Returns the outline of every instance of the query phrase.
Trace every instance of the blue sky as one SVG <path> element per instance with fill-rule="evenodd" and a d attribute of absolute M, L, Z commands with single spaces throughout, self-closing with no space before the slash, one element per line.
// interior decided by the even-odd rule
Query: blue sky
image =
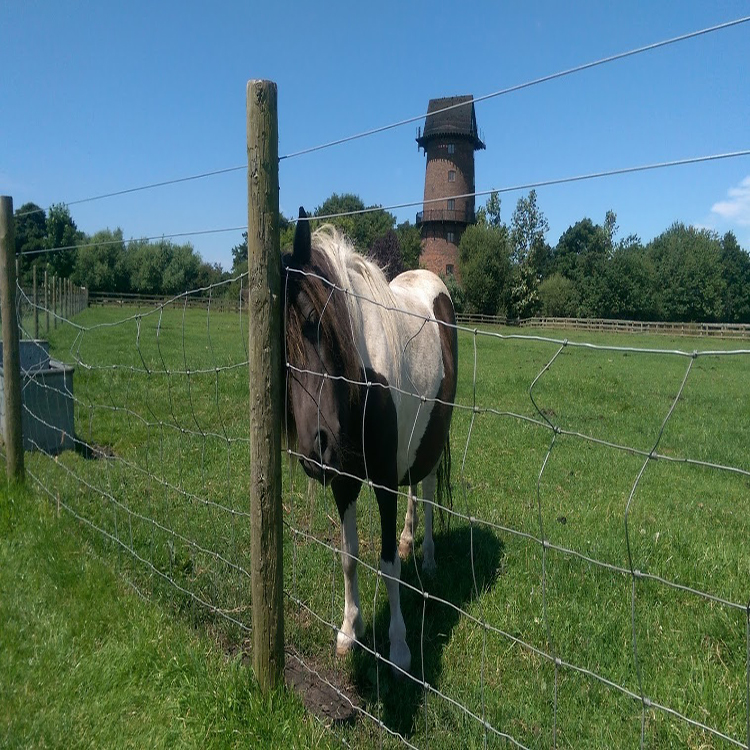
<path fill-rule="evenodd" d="M 462 94 L 480 96 L 624 51 L 749 15 L 748 0 L 659 2 L 433 2 L 409 1 L 292 3 L 143 1 L 87 3 L 70 0 L 4 0 L 1 5 L 0 83 L 0 193 L 13 195 L 16 208 L 28 200 L 44 206 L 242 164 L 246 162 L 245 93 L 248 78 L 269 78 L 278 84 L 280 154 L 285 154 L 424 113 L 430 98 Z M 508 187 L 568 176 L 750 148 L 750 22 L 476 104 L 477 120 L 488 148 L 476 157 L 476 190 Z M 537 189 L 538 202 L 551 224 L 547 239 L 553 246 L 566 227 L 587 216 L 601 223 L 608 208 L 617 212 L 620 236 L 636 233 L 646 242 L 677 220 L 735 234 L 744 248 L 750 251 L 750 156 L 728 160 Z M 393 205 L 422 199 L 425 160 L 415 144 L 417 122 L 372 137 L 280 162 L 281 211 L 292 216 L 300 204 L 312 210 L 333 192 L 354 192 L 368 204 Z M 246 223 L 246 176 L 241 171 L 70 207 L 73 217 L 84 232 L 121 227 L 126 238 L 239 227 Z M 231 267 L 231 247 L 242 239 L 240 231 L 188 238 L 206 260 Z M 521 191 L 502 195 L 502 216 L 508 222 Z M 417 208 L 394 210 L 399 220 L 413 219 Z"/>

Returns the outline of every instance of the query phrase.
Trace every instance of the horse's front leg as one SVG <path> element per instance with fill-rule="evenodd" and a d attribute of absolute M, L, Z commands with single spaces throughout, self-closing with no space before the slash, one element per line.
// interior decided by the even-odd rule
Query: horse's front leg
<path fill-rule="evenodd" d="M 411 661 L 410 651 L 405 639 L 406 630 L 400 603 L 400 584 L 401 562 L 397 552 L 396 535 L 396 492 L 380 488 L 376 492 L 381 518 L 381 558 L 380 565 L 388 596 L 390 609 L 390 618 L 389 635 L 390 645 L 389 660 L 399 669 L 394 669 L 395 675 L 400 676 L 400 670 L 409 673 Z"/>
<path fill-rule="evenodd" d="M 406 514 L 404 526 L 400 538 L 398 552 L 402 560 L 407 560 L 413 550 L 414 539 L 418 522 L 418 517 L 416 496 L 417 492 L 417 485 L 411 485 L 409 489 Z"/>
<path fill-rule="evenodd" d="M 334 485 L 334 494 L 342 524 L 341 562 L 344 575 L 344 591 L 345 597 L 344 618 L 336 640 L 336 653 L 341 656 L 346 655 L 354 646 L 357 639 L 361 639 L 364 633 L 364 625 L 361 613 L 358 582 L 357 563 L 359 548 L 356 520 L 356 499 L 360 484 L 348 481 Z"/>

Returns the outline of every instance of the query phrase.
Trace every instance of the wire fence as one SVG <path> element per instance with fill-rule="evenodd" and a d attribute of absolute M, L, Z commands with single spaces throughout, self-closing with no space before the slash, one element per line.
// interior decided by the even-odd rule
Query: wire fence
<path fill-rule="evenodd" d="M 399 580 L 413 668 L 396 678 L 387 658 L 388 576 L 379 565 L 379 524 L 371 479 L 363 475 L 358 562 L 365 631 L 352 655 L 337 659 L 333 648 L 343 606 L 340 529 L 330 488 L 311 485 L 298 467 L 299 452 L 290 442 L 283 491 L 287 679 L 306 688 L 313 710 L 345 744 L 421 747 L 494 746 L 522 747 L 685 746 L 750 748 L 750 462 L 748 452 L 750 350 L 720 340 L 712 349 L 688 350 L 581 341 L 476 328 L 459 324 L 459 380 L 451 435 L 456 503 L 440 509 L 449 522 L 436 529 L 437 576 L 421 572 L 419 538 Z M 229 654 L 247 650 L 250 625 L 248 377 L 246 277 L 162 300 L 139 300 L 140 307 L 100 306 L 54 314 L 47 350 L 35 340 L 28 323 L 50 306 L 18 287 L 18 317 L 30 351 L 23 377 L 27 472 L 40 493 L 78 522 L 89 545 L 117 559 L 124 575 L 141 595 L 163 597 L 192 622 L 210 631 Z M 576 177 L 569 181 L 750 153 L 738 152 Z M 394 397 L 428 399 L 403 384 L 389 387 Z M 94 196 L 90 201 L 170 184 L 176 180 Z M 238 169 L 234 167 L 181 179 L 196 179 Z M 229 286 L 237 292 L 229 305 L 225 293 Z M 409 314 L 389 307 L 396 318 Z"/>
<path fill-rule="evenodd" d="M 291 460 L 285 473 L 284 497 L 288 671 L 316 684 L 317 710 L 344 741 L 438 747 L 457 741 L 530 747 L 676 744 L 746 747 L 750 717 L 748 497 L 747 414 L 750 350 L 730 347 L 703 351 L 596 345 L 551 337 L 498 333 L 459 325 L 460 377 L 452 427 L 456 507 L 441 509 L 451 521 L 436 532 L 437 577 L 427 578 L 420 570 L 419 538 L 400 580 L 409 643 L 415 656 L 411 672 L 395 679 L 387 659 L 387 604 L 379 558 L 379 522 L 370 486 L 361 501 L 359 570 L 366 632 L 352 658 L 336 658 L 332 646 L 342 610 L 340 528 L 330 490 L 313 488 Z M 149 309 L 90 308 L 50 330 L 52 366 L 75 367 L 73 383 L 36 382 L 45 366 L 32 367 L 24 378 L 24 416 L 57 437 L 46 444 L 38 436 L 27 455 L 27 471 L 42 495 L 77 520 L 93 547 L 116 557 L 123 573 L 143 596 L 163 596 L 194 623 L 210 630 L 229 653 L 246 649 L 250 631 L 249 564 L 246 307 L 231 312 L 191 307 L 191 292 Z M 74 435 L 56 422 L 61 397 L 71 401 Z M 30 320 L 31 299 L 19 289 L 20 320 Z M 49 449 L 72 437 L 72 450 Z M 365 721 L 332 721 L 354 715 Z"/>
<path fill-rule="evenodd" d="M 747 445 L 746 419 L 731 425 L 732 404 L 743 403 L 750 349 L 691 351 L 600 345 L 532 336 L 493 333 L 459 326 L 464 376 L 454 408 L 453 445 L 460 449 L 460 508 L 443 510 L 452 522 L 437 541 L 438 579 L 425 579 L 414 561 L 401 580 L 407 623 L 422 662 L 402 677 L 418 692 L 410 693 L 388 681 L 382 581 L 370 518 L 370 555 L 358 557 L 371 601 L 372 632 L 357 642 L 366 657 L 354 662 L 355 683 L 366 685 L 376 710 L 355 705 L 355 710 L 373 719 L 381 740 L 396 738 L 409 746 L 451 746 L 457 726 L 469 742 L 505 741 L 516 747 L 606 746 L 708 743 L 747 747 L 750 716 L 747 688 L 750 683 L 746 533 L 750 463 L 728 444 Z M 337 631 L 342 604 L 335 589 L 336 560 L 343 549 L 332 540 L 334 522 L 327 514 L 314 531 L 313 510 L 303 503 L 289 511 L 289 529 L 296 542 L 290 595 L 302 630 L 316 624 L 321 635 Z M 330 595 L 323 591 L 313 561 L 330 554 Z M 740 575 L 736 578 L 707 550 L 722 546 Z M 714 672 L 707 644 L 718 637 L 722 668 Z M 735 537 L 719 518 L 728 510 L 743 530 Z M 740 390 L 720 393 L 715 378 Z M 680 642 L 690 628 L 693 619 L 692 645 Z M 400 397 L 426 398 L 406 388 Z M 715 434 L 716 444 L 706 445 L 705 434 Z M 290 456 L 310 460 L 290 447 Z M 305 653 L 304 637 L 294 653 Z M 714 691 L 726 680 L 721 699 Z"/>

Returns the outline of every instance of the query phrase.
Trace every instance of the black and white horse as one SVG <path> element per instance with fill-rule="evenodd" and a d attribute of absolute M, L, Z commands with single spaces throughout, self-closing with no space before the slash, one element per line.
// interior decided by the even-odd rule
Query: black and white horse
<path fill-rule="evenodd" d="M 389 284 L 380 268 L 357 252 L 333 226 L 323 226 L 313 234 L 301 208 L 292 251 L 282 256 L 289 429 L 295 432 L 298 456 L 307 475 L 330 485 L 342 523 L 342 564 L 345 582 L 345 606 L 343 623 L 337 637 L 337 653 L 346 654 L 365 630 L 360 608 L 357 572 L 358 539 L 356 525 L 356 501 L 363 480 L 373 484 L 381 519 L 381 567 L 390 603 L 390 659 L 399 670 L 409 671 L 411 659 L 399 597 L 400 559 L 411 553 L 416 522 L 416 484 L 423 482 L 425 533 L 423 545 L 423 571 L 435 571 L 432 514 L 438 470 L 447 444 L 457 377 L 457 338 L 453 305 L 444 283 L 430 271 L 416 270 L 401 274 Z M 396 511 L 397 487 L 410 487 L 406 520 L 398 548 L 396 540 Z"/>

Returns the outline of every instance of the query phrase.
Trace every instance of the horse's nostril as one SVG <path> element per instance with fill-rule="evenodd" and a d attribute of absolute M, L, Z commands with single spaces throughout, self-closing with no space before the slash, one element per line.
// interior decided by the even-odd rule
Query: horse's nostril
<path fill-rule="evenodd" d="M 328 437 L 327 433 L 323 430 L 319 430 L 316 435 L 315 440 L 315 448 L 319 457 L 323 461 L 325 460 L 328 446 Z"/>

